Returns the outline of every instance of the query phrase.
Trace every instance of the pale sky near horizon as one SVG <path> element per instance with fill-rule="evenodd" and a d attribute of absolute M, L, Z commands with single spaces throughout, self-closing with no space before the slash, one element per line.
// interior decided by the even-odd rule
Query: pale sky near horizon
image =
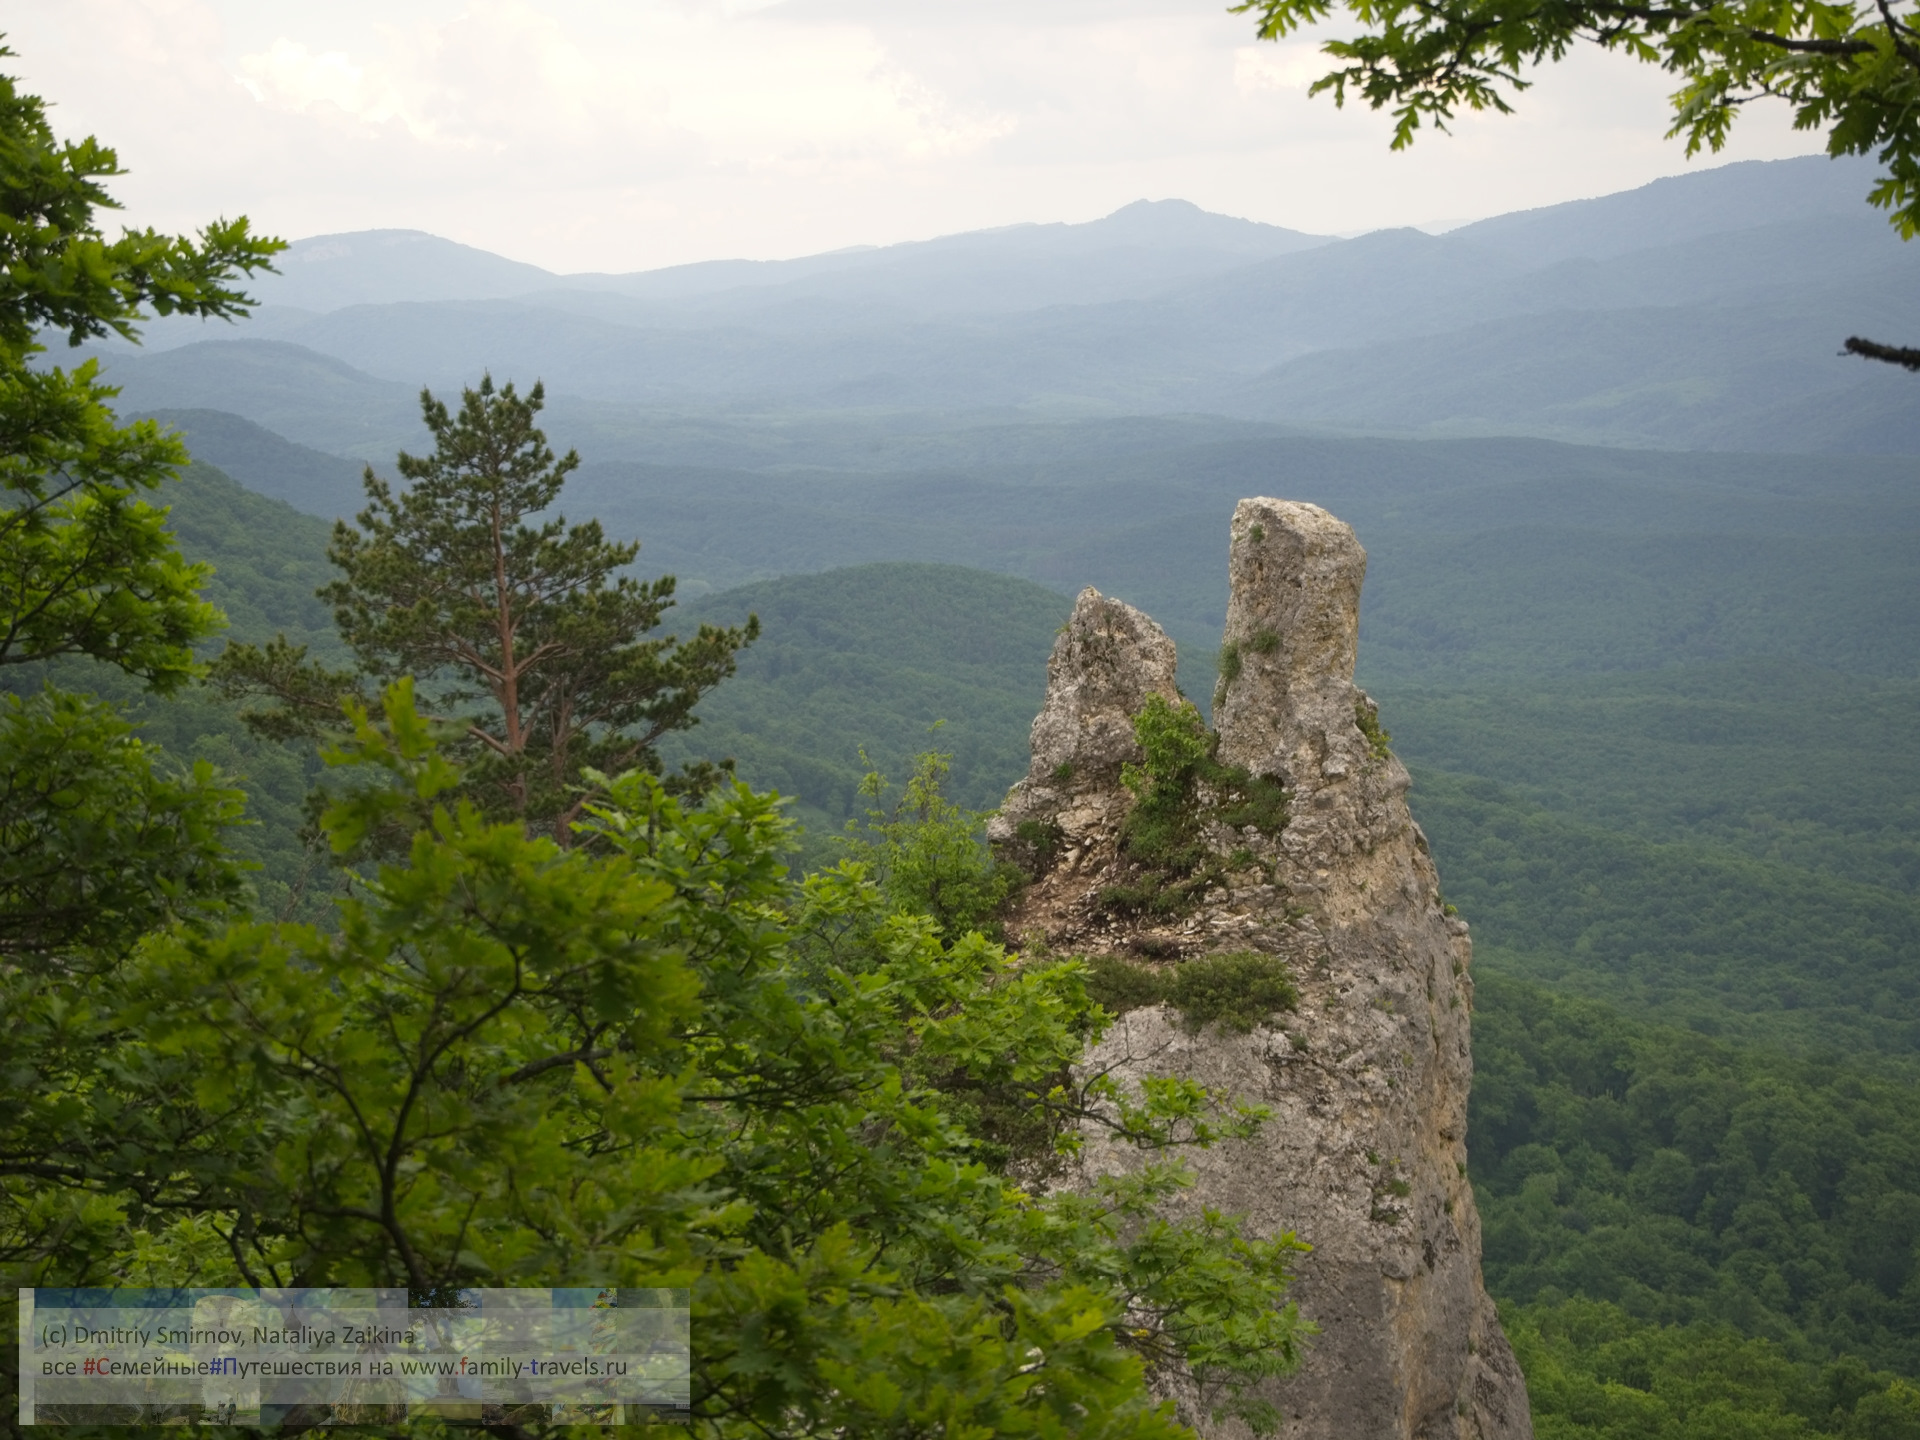
<path fill-rule="evenodd" d="M 1410 152 L 1389 153 L 1387 117 L 1304 94 L 1322 66 L 1313 43 L 1256 43 L 1251 20 L 1209 0 L 587 0 L 328 0 L 15 0 L 3 13 L 12 73 L 49 100 L 61 135 L 97 134 L 133 173 L 114 184 L 129 222 L 181 229 L 235 212 L 286 238 L 379 227 L 418 228 L 556 270 L 632 270 L 726 256 L 775 258 L 1020 222 L 1093 219 L 1137 198 L 1185 198 L 1211 210 L 1326 234 L 1447 223 L 1624 189 L 1690 168 L 1679 142 L 1664 140 L 1669 75 L 1592 52 L 1540 73 L 1515 117 L 1467 117 L 1450 136 L 1426 133 Z M 1795 133 L 1776 104 L 1744 116 L 1729 150 L 1692 166 L 1818 152 L 1819 137 Z"/>

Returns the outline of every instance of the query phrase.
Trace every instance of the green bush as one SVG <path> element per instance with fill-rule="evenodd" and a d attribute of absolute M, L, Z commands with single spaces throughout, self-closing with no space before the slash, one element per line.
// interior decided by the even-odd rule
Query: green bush
<path fill-rule="evenodd" d="M 1276 957 L 1255 952 L 1230 952 L 1194 958 L 1168 967 L 1149 966 L 1114 955 L 1098 955 L 1087 960 L 1087 991 L 1091 998 L 1116 1016 L 1154 1004 L 1171 1003 L 1181 1014 L 1184 1027 L 1192 1034 L 1217 1021 L 1233 1033 L 1247 1033 L 1276 1014 L 1297 1008 L 1298 995 L 1286 965 Z"/>
<path fill-rule="evenodd" d="M 1355 700 L 1356 723 L 1377 758 L 1385 759 L 1389 756 L 1391 735 L 1380 726 L 1378 706 L 1364 695 Z"/>
<path fill-rule="evenodd" d="M 1252 776 L 1245 768 L 1223 765 L 1215 756 L 1218 740 L 1190 702 L 1173 703 L 1154 693 L 1134 720 L 1135 735 L 1144 753 L 1144 764 L 1124 766 L 1121 778 L 1136 800 L 1121 829 L 1120 852 L 1130 871 L 1123 880 L 1101 891 L 1100 904 L 1113 913 L 1172 917 L 1190 911 L 1209 888 L 1224 881 L 1227 865 L 1207 844 L 1205 830 L 1214 822 L 1276 836 L 1288 822 L 1287 795 L 1279 780 Z"/>
<path fill-rule="evenodd" d="M 930 916 L 948 944 L 973 930 L 997 934 L 997 915 L 1026 880 L 1018 866 L 995 859 L 981 837 L 986 815 L 953 804 L 943 793 L 952 757 L 929 751 L 916 758 L 913 773 L 892 809 L 870 808 L 864 828 L 850 822 L 843 843 L 850 857 L 866 863 L 891 903 L 901 910 Z M 889 786 L 879 771 L 868 771 L 861 792 L 879 803 Z M 1022 839 L 1048 841 L 1044 833 L 1029 837 L 1022 826 Z"/>
<path fill-rule="evenodd" d="M 1088 995 L 1105 1010 L 1114 1015 L 1123 1015 L 1133 1010 L 1165 1002 L 1169 997 L 1169 979 L 1164 971 L 1114 955 L 1096 955 L 1086 960 L 1087 972 L 1086 986 Z"/>
<path fill-rule="evenodd" d="M 1168 998 L 1181 1013 L 1187 1030 L 1194 1033 L 1215 1022 L 1235 1033 L 1247 1033 L 1280 1012 L 1297 1009 L 1298 993 L 1286 964 L 1277 957 L 1247 950 L 1204 956 L 1179 964 L 1169 976 Z"/>
<path fill-rule="evenodd" d="M 1218 679 L 1213 703 L 1218 706 L 1242 671 L 1242 657 L 1239 643 L 1229 640 L 1221 646 L 1217 659 Z"/>

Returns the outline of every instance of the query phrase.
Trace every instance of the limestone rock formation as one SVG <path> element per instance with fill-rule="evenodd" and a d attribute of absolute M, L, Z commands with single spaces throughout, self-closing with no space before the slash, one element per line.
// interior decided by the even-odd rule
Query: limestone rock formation
<path fill-rule="evenodd" d="M 1408 773 L 1387 748 L 1372 702 L 1352 684 L 1365 554 L 1349 527 L 1313 505 L 1253 498 L 1236 507 L 1229 540 L 1231 590 L 1216 712 L 1219 762 L 1284 782 L 1288 807 L 1276 833 L 1210 821 L 1207 890 L 1179 907 L 1129 908 L 1112 900 L 1130 863 L 1121 828 L 1133 799 L 1118 779 L 1122 763 L 1142 760 L 1129 720 L 1154 692 L 1174 696 L 1172 643 L 1145 615 L 1088 589 L 1051 655 L 1047 704 L 1033 727 L 1034 764 L 994 824 L 993 840 L 1037 875 L 1009 923 L 1009 933 L 1078 954 L 1117 953 L 1169 965 L 1212 952 L 1255 950 L 1284 958 L 1299 990 L 1299 1006 L 1241 1036 L 1215 1026 L 1191 1036 L 1164 1006 L 1136 1010 L 1119 1020 L 1088 1061 L 1126 1075 L 1181 1073 L 1273 1110 L 1258 1137 L 1200 1153 L 1190 1203 L 1246 1214 L 1261 1235 L 1291 1229 L 1315 1248 L 1300 1261 L 1294 1296 L 1321 1329 L 1300 1372 L 1270 1388 L 1287 1436 L 1310 1440 L 1528 1440 L 1531 1424 L 1523 1380 L 1481 1281 L 1479 1222 L 1466 1172 L 1471 947 L 1465 922 L 1445 915 L 1427 843 L 1407 810 Z M 1081 1161 L 1090 1173 L 1132 1162 L 1091 1135 Z"/>
<path fill-rule="evenodd" d="M 1103 840 L 1108 843 L 1124 811 L 1125 792 L 1120 781 L 1122 764 L 1138 758 L 1132 719 L 1153 692 L 1177 700 L 1175 645 L 1159 626 L 1135 608 L 1088 588 L 1082 592 L 1049 657 L 1047 701 L 1030 730 L 1032 760 L 1028 776 L 1016 785 L 990 825 L 988 838 L 1031 864 L 1043 858 L 1035 852 L 1065 850 L 1077 860 L 1080 851 Z"/>

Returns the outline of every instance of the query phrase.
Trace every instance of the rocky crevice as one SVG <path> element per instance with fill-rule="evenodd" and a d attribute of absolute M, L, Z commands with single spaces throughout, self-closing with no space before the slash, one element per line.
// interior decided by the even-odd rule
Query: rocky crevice
<path fill-rule="evenodd" d="M 1126 1014 L 1087 1061 L 1120 1074 L 1179 1073 L 1271 1108 L 1275 1116 L 1252 1141 L 1226 1143 L 1197 1157 L 1198 1182 L 1185 1203 L 1243 1213 L 1262 1235 L 1291 1229 L 1315 1248 L 1300 1262 L 1295 1298 L 1321 1329 L 1300 1372 L 1271 1388 L 1287 1434 L 1307 1440 L 1524 1440 L 1532 1434 L 1523 1381 L 1481 1280 L 1479 1223 L 1466 1173 L 1466 1106 L 1471 1077 L 1471 944 L 1465 922 L 1444 915 L 1434 863 L 1406 804 L 1409 775 L 1385 746 L 1371 701 L 1352 684 L 1366 556 L 1349 527 L 1311 504 L 1252 498 L 1236 507 L 1228 545 L 1231 588 L 1216 713 L 1218 762 L 1286 786 L 1286 824 L 1277 833 L 1211 824 L 1209 887 L 1178 913 L 1133 913 L 1110 902 L 1116 880 L 1131 872 L 1122 830 L 1135 798 L 1121 781 L 1122 766 L 1143 762 L 1132 722 L 1153 694 L 1177 701 L 1173 643 L 1142 612 L 1090 589 L 1082 593 L 1050 656 L 1048 700 L 1033 727 L 1033 764 L 989 829 L 994 845 L 1036 876 L 1007 921 L 1010 936 L 1060 952 L 1123 955 L 1164 963 L 1221 951 L 1259 951 L 1287 961 L 1300 995 L 1297 1009 L 1241 1035 L 1213 1028 L 1191 1036 L 1163 1005 Z M 1088 1174 L 1130 1163 L 1122 1151 L 1090 1135 L 1081 1162 Z"/>

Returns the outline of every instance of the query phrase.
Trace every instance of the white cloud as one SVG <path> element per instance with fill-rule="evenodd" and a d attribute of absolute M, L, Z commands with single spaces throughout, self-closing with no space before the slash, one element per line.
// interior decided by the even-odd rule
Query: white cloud
<path fill-rule="evenodd" d="M 1452 137 L 1424 136 L 1411 153 L 1389 154 L 1387 117 L 1303 93 L 1326 65 L 1310 36 L 1271 46 L 1210 0 L 750 0 L 333 0 L 18 0 L 7 20 L 16 73 L 57 103 L 56 125 L 116 142 L 133 174 L 117 185 L 133 219 L 177 229 L 235 211 L 289 236 L 377 226 L 415 226 L 557 268 L 633 268 L 732 254 L 783 255 L 1028 220 L 1092 218 L 1136 198 L 1178 195 L 1217 210 L 1325 232 L 1505 210 L 1624 188 L 1685 167 L 1678 146 L 1662 141 L 1668 76 L 1590 53 L 1543 74 L 1516 118 L 1466 117 Z M 1731 158 L 1807 152 L 1816 143 L 1771 114 L 1744 120 Z"/>
<path fill-rule="evenodd" d="M 361 36 L 358 51 L 316 50 L 289 33 L 238 59 L 238 72 L 256 99 L 281 111 L 356 124 L 370 134 L 397 123 L 422 144 L 517 158 L 550 177 L 557 170 L 602 173 L 609 155 L 669 163 L 692 153 L 717 166 L 798 166 L 813 174 L 836 163 L 910 161 L 969 153 L 1014 128 L 1013 116 L 962 107 L 892 59 L 869 28 L 848 24 L 794 26 L 766 16 L 770 7 L 640 5 L 629 10 L 618 43 L 588 49 L 582 30 L 519 0 L 494 0 L 445 21 L 377 28 Z"/>
<path fill-rule="evenodd" d="M 1244 95 L 1263 90 L 1299 90 L 1307 87 L 1328 69 L 1328 61 L 1316 45 L 1294 43 L 1239 47 L 1234 53 L 1234 84 Z"/>
<path fill-rule="evenodd" d="M 297 41 L 281 36 L 265 53 L 242 56 L 238 67 L 242 85 L 256 101 L 302 114 L 335 115 L 375 127 L 399 118 L 417 138 L 432 138 L 432 124 L 408 114 L 400 96 L 379 76 L 371 76 L 344 51 L 334 50 L 315 53 Z"/>

